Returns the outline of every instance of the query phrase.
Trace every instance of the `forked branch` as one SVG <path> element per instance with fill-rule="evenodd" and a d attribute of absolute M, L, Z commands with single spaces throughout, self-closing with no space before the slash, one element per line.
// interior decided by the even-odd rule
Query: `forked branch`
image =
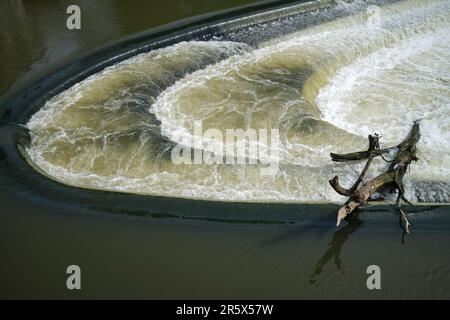
<path fill-rule="evenodd" d="M 415 121 L 407 137 L 401 143 L 396 146 L 384 149 L 380 149 L 379 142 L 379 137 L 377 134 L 369 135 L 369 146 L 367 150 L 353 153 L 343 154 L 337 154 L 331 153 L 332 161 L 343 162 L 363 160 L 368 159 L 358 178 L 353 185 L 353 186 L 347 189 L 339 184 L 339 177 L 336 176 L 328 182 L 338 194 L 349 197 L 343 207 L 338 211 L 337 222 L 338 227 L 341 220 L 358 208 L 365 205 L 374 193 L 387 186 L 394 186 L 398 191 L 397 206 L 399 210 L 401 224 L 406 233 L 410 231 L 410 224 L 405 213 L 400 207 L 400 201 L 402 200 L 410 204 L 404 195 L 403 177 L 412 161 L 418 160 L 416 156 L 416 145 L 420 138 L 420 131 L 419 122 Z M 395 156 L 390 163 L 388 170 L 369 181 L 360 186 L 374 158 L 395 150 L 396 152 Z"/>

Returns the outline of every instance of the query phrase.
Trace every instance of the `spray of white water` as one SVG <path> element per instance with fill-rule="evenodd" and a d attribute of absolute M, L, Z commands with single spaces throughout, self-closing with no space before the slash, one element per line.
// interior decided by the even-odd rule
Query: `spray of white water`
<path fill-rule="evenodd" d="M 327 180 L 337 173 L 345 184 L 350 184 L 358 172 L 352 166 L 331 164 L 329 152 L 350 152 L 366 148 L 368 134 L 376 131 L 382 134 L 382 145 L 395 145 L 406 135 L 414 120 L 421 119 L 422 137 L 418 146 L 421 160 L 413 165 L 406 179 L 409 198 L 415 201 L 446 202 L 450 200 L 450 150 L 446 147 L 450 138 L 450 34 L 450 2 L 434 0 L 408 0 L 381 6 L 380 28 L 368 28 L 366 12 L 354 11 L 362 6 L 360 2 L 338 4 L 340 10 L 348 11 L 348 16 L 283 35 L 251 47 L 243 43 L 227 41 L 185 42 L 134 57 L 92 76 L 53 98 L 29 120 L 28 126 L 32 133 L 32 144 L 26 150 L 32 162 L 47 175 L 61 182 L 78 187 L 167 196 L 233 201 L 307 202 L 342 200 L 328 185 Z M 171 161 L 170 152 L 175 143 L 189 144 L 194 135 L 194 121 L 201 121 L 204 129 L 280 129 L 280 169 L 274 176 L 262 176 L 258 165 L 176 165 Z M 387 165 L 380 160 L 374 164 L 374 169 L 381 169 Z M 303 18 L 290 16 L 290 21 Z"/>

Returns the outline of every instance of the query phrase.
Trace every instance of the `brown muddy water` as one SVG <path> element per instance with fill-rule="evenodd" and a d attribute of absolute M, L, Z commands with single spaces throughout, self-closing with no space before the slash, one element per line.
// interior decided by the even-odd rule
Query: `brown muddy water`
<path fill-rule="evenodd" d="M 450 298 L 450 191 L 450 155 L 444 146 L 448 136 L 450 58 L 448 54 L 449 4 L 445 1 L 315 1 L 305 6 L 304 2 L 209 1 L 6 1 L 0 3 L 0 174 L 0 298 L 57 298 L 244 299 L 379 299 Z M 355 177 L 355 167 L 330 165 L 327 153 L 365 147 L 365 136 L 374 128 L 383 133 L 383 143 L 393 144 L 418 117 L 422 119 L 421 161 L 412 167 L 406 181 L 408 196 L 416 205 L 405 207 L 413 226 L 411 235 L 402 234 L 395 210 L 390 205 L 376 205 L 361 210 L 337 230 L 334 225 L 338 204 L 344 200 L 334 195 L 326 180 L 339 173 L 347 183 Z M 261 177 L 257 166 L 176 166 L 166 159 L 167 146 L 177 141 L 176 131 L 189 136 L 192 120 L 202 120 L 205 128 L 279 127 L 281 142 L 280 172 L 273 180 Z M 65 28 L 66 6 L 77 3 L 82 9 L 82 29 L 70 31 Z M 82 291 L 66 289 L 66 266 L 77 264 L 82 270 Z M 369 4 L 381 7 L 382 30 L 366 30 L 366 14 Z M 381 268 L 381 290 L 369 290 L 366 284 L 370 264 Z M 384 165 L 380 160 L 373 169 L 381 169 Z M 361 116 L 369 111 L 371 118 Z"/>

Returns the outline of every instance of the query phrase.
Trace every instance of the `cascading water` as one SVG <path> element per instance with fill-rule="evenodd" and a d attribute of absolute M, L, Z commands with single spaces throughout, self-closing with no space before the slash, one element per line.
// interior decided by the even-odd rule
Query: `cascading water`
<path fill-rule="evenodd" d="M 338 3 L 337 8 L 348 15 L 299 30 L 293 28 L 303 16 L 286 17 L 253 27 L 252 33 L 269 34 L 271 29 L 290 31 L 267 38 L 256 44 L 245 41 L 246 33 L 229 35 L 227 39 L 183 42 L 134 57 L 99 72 L 49 100 L 27 123 L 33 139 L 26 151 L 31 161 L 48 176 L 65 184 L 86 188 L 199 199 L 263 202 L 305 202 L 342 200 L 329 186 L 327 180 L 337 173 L 345 184 L 350 184 L 357 174 L 353 167 L 332 164 L 328 152 L 350 152 L 366 148 L 368 134 L 376 131 L 382 134 L 382 144 L 388 146 L 396 144 L 405 136 L 414 120 L 421 119 L 422 138 L 418 146 L 420 161 L 412 166 L 406 177 L 408 196 L 412 201 L 445 202 L 450 201 L 450 151 L 446 147 L 450 138 L 450 29 L 450 2 L 434 0 L 408 0 L 381 5 L 379 28 L 368 28 L 364 2 Z M 194 148 L 194 121 L 201 121 L 203 129 L 278 129 L 280 134 L 279 157 L 279 171 L 271 176 L 261 175 L 260 165 L 194 164 L 174 164 L 169 154 L 176 142 Z M 387 164 L 378 159 L 373 168 L 383 168 Z M 336 6 L 319 13 L 336 12 Z"/>

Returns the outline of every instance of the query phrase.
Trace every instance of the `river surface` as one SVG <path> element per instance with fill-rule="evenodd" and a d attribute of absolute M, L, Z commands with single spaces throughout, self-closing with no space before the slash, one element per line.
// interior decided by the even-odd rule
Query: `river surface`
<path fill-rule="evenodd" d="M 335 298 L 450 298 L 450 213 L 446 204 L 450 201 L 450 154 L 448 150 L 450 103 L 450 3 L 437 0 L 407 0 L 295 3 L 267 10 L 256 16 L 240 16 L 231 23 L 221 23 L 206 33 L 134 54 L 84 77 L 38 103 L 28 115 L 13 121 L 22 110 L 10 109 L 13 99 L 3 100 L 0 156 L 1 238 L 0 296 L 4 298 Z M 7 1 L 0 3 L 2 57 L 0 93 L 8 98 L 62 66 L 141 31 L 177 20 L 168 30 L 198 21 L 194 18 L 180 19 L 242 5 L 248 13 L 250 1 L 137 1 L 127 5 L 119 1 L 77 1 L 82 9 L 82 30 L 70 31 L 65 28 L 67 2 Z M 407 207 L 414 228 L 411 235 L 402 235 L 395 209 L 387 205 L 375 205 L 360 211 L 338 230 L 334 226 L 336 212 L 343 199 L 329 187 L 327 180 L 337 173 L 345 186 L 355 180 L 361 165 L 332 164 L 328 153 L 365 150 L 368 133 L 380 132 L 383 147 L 398 144 L 416 120 L 420 120 L 422 136 L 418 146 L 420 159 L 405 176 L 406 196 L 416 205 Z M 261 174 L 268 163 L 226 164 L 218 162 L 195 164 L 174 164 L 172 151 L 177 145 L 214 154 L 219 158 L 234 158 L 234 151 L 220 135 L 228 129 L 278 130 L 279 142 L 274 153 L 269 140 L 259 140 L 259 146 L 272 151 L 266 156 L 277 163 L 277 171 L 270 175 Z M 65 268 L 74 263 L 83 270 L 83 291 L 68 291 L 65 287 Z M 367 290 L 367 266 L 375 264 L 382 269 L 382 290 Z M 17 149 L 16 121 L 29 128 L 29 144 Z M 196 124 L 201 123 L 203 131 L 216 130 L 199 144 Z M 381 159 L 374 162 L 369 175 L 373 176 L 388 165 Z M 369 15 L 379 13 L 379 19 L 368 24 Z"/>

